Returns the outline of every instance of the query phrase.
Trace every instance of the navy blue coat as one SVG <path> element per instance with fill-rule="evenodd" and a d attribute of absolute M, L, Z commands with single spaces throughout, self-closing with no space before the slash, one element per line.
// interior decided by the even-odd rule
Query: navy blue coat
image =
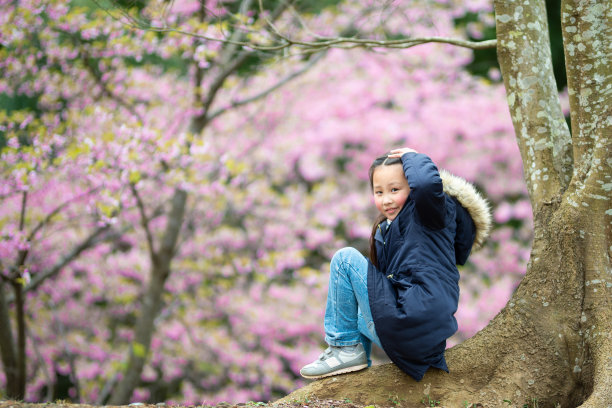
<path fill-rule="evenodd" d="M 454 314 L 457 310 L 459 295 L 459 274 L 456 265 L 466 263 L 475 238 L 475 227 L 469 212 L 453 197 L 445 193 L 438 169 L 427 155 L 415 153 L 407 153 L 402 156 L 403 167 L 411 191 L 402 209 L 386 231 L 387 221 L 381 223 L 375 236 L 378 261 L 378 269 L 371 262 L 368 272 L 368 295 L 376 331 L 385 352 L 398 367 L 419 382 L 429 367 L 435 367 L 449 372 L 444 356 L 446 339 L 456 332 L 457 324 Z"/>

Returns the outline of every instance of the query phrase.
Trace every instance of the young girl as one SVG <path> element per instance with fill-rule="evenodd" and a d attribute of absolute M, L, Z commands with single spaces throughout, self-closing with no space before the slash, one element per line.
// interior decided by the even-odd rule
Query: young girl
<path fill-rule="evenodd" d="M 359 370 L 371 365 L 370 354 L 372 341 L 380 346 L 397 366 L 419 382 L 430 366 L 449 372 L 444 356 L 446 339 L 455 333 L 457 325 L 454 315 L 457 309 L 459 293 L 457 264 L 464 265 L 471 251 L 482 244 L 488 234 L 491 218 L 488 204 L 468 182 L 443 171 L 440 172 L 428 156 L 404 147 L 376 159 L 370 168 L 369 175 L 375 204 L 381 215 L 375 223 L 370 240 L 370 260 L 353 248 L 344 248 L 337 252 L 331 260 L 329 288 L 324 323 L 325 341 L 330 345 L 318 359 L 300 370 L 302 377 L 314 379 Z"/>

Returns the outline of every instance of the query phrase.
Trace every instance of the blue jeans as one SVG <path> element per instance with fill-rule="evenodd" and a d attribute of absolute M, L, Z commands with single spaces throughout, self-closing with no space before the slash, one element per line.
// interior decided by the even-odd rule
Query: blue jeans
<path fill-rule="evenodd" d="M 380 341 L 376 333 L 368 299 L 367 276 L 369 262 L 360 252 L 353 248 L 344 248 L 336 252 L 330 263 L 330 278 L 324 323 L 325 329 L 325 341 L 332 346 L 348 346 L 361 343 L 366 351 L 369 366 L 371 364 L 370 356 L 372 341 L 381 347 Z"/>

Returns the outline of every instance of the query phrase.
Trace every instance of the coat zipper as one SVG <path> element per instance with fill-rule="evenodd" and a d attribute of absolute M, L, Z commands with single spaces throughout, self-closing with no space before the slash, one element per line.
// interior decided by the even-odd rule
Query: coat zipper
<path fill-rule="evenodd" d="M 382 237 L 383 235 L 383 246 L 386 253 L 386 239 L 385 234 L 382 233 L 382 229 L 381 228 L 379 223 L 378 228 L 380 231 Z M 392 279 L 393 278 L 393 274 L 390 274 L 386 276 L 388 279 Z"/>

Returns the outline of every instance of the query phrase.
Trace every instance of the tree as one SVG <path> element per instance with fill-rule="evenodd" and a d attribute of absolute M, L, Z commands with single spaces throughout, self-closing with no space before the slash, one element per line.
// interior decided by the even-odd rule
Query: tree
<path fill-rule="evenodd" d="M 481 332 L 446 353 L 451 374 L 430 370 L 419 384 L 391 365 L 378 366 L 360 373 L 315 382 L 289 395 L 287 399 L 308 395 L 324 398 L 348 398 L 360 403 L 381 403 L 391 397 L 402 401 L 417 402 L 425 395 L 445 406 L 459 406 L 463 403 L 481 403 L 485 406 L 515 405 L 604 407 L 612 405 L 612 375 L 610 369 L 612 350 L 611 273 L 612 213 L 610 209 L 612 162 L 611 145 L 612 127 L 609 91 L 612 84 L 612 68 L 609 52 L 612 31 L 609 5 L 594 1 L 563 1 L 561 7 L 564 46 L 570 99 L 571 131 L 564 120 L 552 71 L 544 1 L 524 3 L 495 1 L 497 32 L 497 52 L 534 215 L 534 240 L 526 275 L 505 307 Z"/>

